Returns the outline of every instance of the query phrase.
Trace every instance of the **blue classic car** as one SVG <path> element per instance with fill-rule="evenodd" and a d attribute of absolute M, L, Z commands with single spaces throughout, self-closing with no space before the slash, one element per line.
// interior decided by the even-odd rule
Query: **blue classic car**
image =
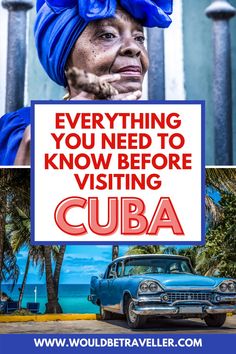
<path fill-rule="evenodd" d="M 209 327 L 219 327 L 224 324 L 226 317 L 226 313 L 236 313 L 236 281 L 232 279 L 208 277 L 195 274 L 188 258 L 174 255 L 130 255 L 124 257 L 118 258 L 109 265 L 103 277 L 99 278 L 94 275 L 91 280 L 89 300 L 100 307 L 101 318 L 105 320 L 111 319 L 112 313 L 125 314 L 130 328 L 141 328 L 149 316 L 176 318 L 200 318 L 204 320 Z"/>

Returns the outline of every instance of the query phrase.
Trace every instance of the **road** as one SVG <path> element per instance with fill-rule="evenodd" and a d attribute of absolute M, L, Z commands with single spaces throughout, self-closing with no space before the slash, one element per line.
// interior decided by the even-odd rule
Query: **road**
<path fill-rule="evenodd" d="M 236 334 L 236 316 L 228 317 L 223 327 L 219 328 L 208 328 L 203 321 L 197 319 L 191 320 L 173 320 L 161 319 L 158 323 L 151 321 L 147 323 L 144 329 L 140 330 L 130 330 L 127 325 L 125 320 L 121 319 L 103 322 L 104 321 L 92 320 L 66 321 L 36 322 L 8 323 L 0 323 L 0 333 L 18 333 L 16 334 L 24 333 L 45 334 L 43 333 L 66 334 L 81 334 L 85 333 L 90 334 L 129 334 L 133 333 L 160 334 L 168 333 L 175 334 L 173 333 L 179 334 L 220 333 L 232 333 Z"/>

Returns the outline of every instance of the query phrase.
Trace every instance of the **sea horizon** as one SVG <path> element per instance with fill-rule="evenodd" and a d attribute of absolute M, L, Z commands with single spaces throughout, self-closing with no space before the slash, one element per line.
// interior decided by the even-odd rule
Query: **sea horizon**
<path fill-rule="evenodd" d="M 59 302 L 63 310 L 63 313 L 99 313 L 99 307 L 89 302 L 87 298 L 90 292 L 90 284 L 59 284 Z M 40 302 L 40 313 L 45 313 L 45 305 L 47 302 L 46 284 L 41 284 L 35 283 L 33 284 L 26 284 L 22 304 L 22 308 L 26 308 L 28 302 Z M 5 292 L 9 296 L 15 301 L 17 301 L 19 296 L 19 290 L 18 290 L 21 286 L 21 284 L 16 284 L 12 292 L 10 291 L 11 285 L 2 284 L 1 287 L 2 292 Z"/>

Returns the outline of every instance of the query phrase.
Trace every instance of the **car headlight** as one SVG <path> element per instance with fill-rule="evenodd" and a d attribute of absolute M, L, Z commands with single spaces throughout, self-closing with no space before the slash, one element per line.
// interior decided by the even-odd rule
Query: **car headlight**
<path fill-rule="evenodd" d="M 236 292 L 236 283 L 232 282 L 229 282 L 228 284 L 228 288 L 229 292 Z"/>
<path fill-rule="evenodd" d="M 158 287 L 159 287 L 157 283 L 153 282 L 149 284 L 149 288 L 151 292 L 157 292 L 158 291 Z"/>
<path fill-rule="evenodd" d="M 143 283 L 140 285 L 140 289 L 142 293 L 143 292 L 146 293 L 147 292 L 149 288 L 147 283 Z"/>
<path fill-rule="evenodd" d="M 226 283 L 222 283 L 219 288 L 221 292 L 226 292 L 227 288 L 227 284 Z"/>
<path fill-rule="evenodd" d="M 224 293 L 235 293 L 236 291 L 236 282 L 235 282 L 231 280 L 227 281 L 223 281 L 216 289 L 218 291 Z"/>
<path fill-rule="evenodd" d="M 159 284 L 157 282 L 153 281 L 144 281 L 140 283 L 138 293 L 141 294 L 152 294 L 160 292 L 164 291 L 163 290 Z"/>

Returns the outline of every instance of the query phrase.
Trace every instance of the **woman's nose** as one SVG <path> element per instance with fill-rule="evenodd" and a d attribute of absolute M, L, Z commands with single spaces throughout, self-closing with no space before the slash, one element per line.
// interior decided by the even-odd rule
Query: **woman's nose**
<path fill-rule="evenodd" d="M 125 39 L 122 44 L 120 48 L 120 54 L 124 56 L 134 57 L 135 56 L 140 56 L 141 52 L 141 50 L 138 44 L 134 38 L 128 38 L 130 39 Z"/>

